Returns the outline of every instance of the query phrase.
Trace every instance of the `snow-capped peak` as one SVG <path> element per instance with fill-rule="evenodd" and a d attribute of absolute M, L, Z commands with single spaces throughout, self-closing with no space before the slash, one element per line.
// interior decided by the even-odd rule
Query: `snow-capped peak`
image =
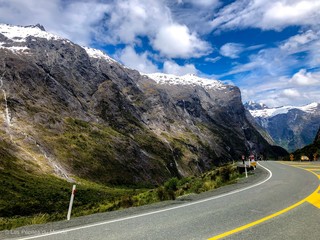
<path fill-rule="evenodd" d="M 4 35 L 6 37 L 14 42 L 25 42 L 27 37 L 32 36 L 34 37 L 45 38 L 49 40 L 54 39 L 52 40 L 57 40 L 62 39 L 62 38 L 56 35 L 46 32 L 43 26 L 39 24 L 35 25 L 27 26 L 16 26 L 5 24 L 0 24 L 0 33 Z"/>
<path fill-rule="evenodd" d="M 41 24 L 26 26 L 17 26 L 5 24 L 0 24 L 0 34 L 4 35 L 10 41 L 6 40 L 4 42 L 0 42 L 0 48 L 5 48 L 17 53 L 28 53 L 29 49 L 26 43 L 28 37 L 43 38 L 49 40 L 61 40 L 65 42 L 70 42 L 70 41 L 61 37 L 48 32 L 47 33 L 45 29 Z M 93 48 L 83 47 L 86 51 L 89 56 L 93 58 L 103 59 L 109 62 L 116 62 L 116 61 L 100 50 L 94 49 Z M 37 40 L 32 38 L 31 41 L 35 41 Z"/>
<path fill-rule="evenodd" d="M 268 108 L 268 106 L 263 103 L 259 103 L 252 101 L 248 101 L 250 102 L 246 102 L 244 105 L 246 109 L 251 110 L 260 110 Z"/>
<path fill-rule="evenodd" d="M 0 42 L 0 48 L 9 50 L 16 53 L 21 53 L 25 54 L 30 52 L 28 51 L 30 50 L 27 46 L 27 38 L 31 36 L 31 41 L 36 41 L 36 38 L 43 38 L 49 40 L 62 40 L 69 43 L 69 40 L 64 39 L 56 35 L 46 32 L 43 26 L 39 24 L 35 25 L 25 26 L 16 26 L 5 24 L 0 24 L 0 34 L 6 38 Z"/>
<path fill-rule="evenodd" d="M 83 46 L 82 48 L 84 48 L 89 56 L 93 58 L 102 59 L 103 59 L 110 63 L 116 62 L 116 60 L 115 60 L 106 54 L 102 51 L 97 49 L 86 47 Z"/>
<path fill-rule="evenodd" d="M 223 83 L 217 80 L 202 78 L 199 77 L 194 74 L 187 74 L 183 76 L 178 76 L 170 74 L 158 73 L 154 73 L 150 74 L 144 74 L 155 81 L 159 84 L 176 85 L 186 85 L 199 86 L 199 85 L 205 88 L 206 89 L 213 89 L 211 88 L 220 89 L 224 89 L 227 87 Z"/>
<path fill-rule="evenodd" d="M 317 103 L 312 103 L 307 105 L 299 107 L 291 106 L 285 106 L 274 108 L 267 108 L 263 109 L 249 110 L 252 116 L 256 118 L 259 117 L 264 118 L 268 118 L 273 117 L 280 114 L 285 114 L 289 112 L 291 110 L 296 109 L 300 110 L 304 112 L 313 113 L 319 108 L 319 104 Z"/>

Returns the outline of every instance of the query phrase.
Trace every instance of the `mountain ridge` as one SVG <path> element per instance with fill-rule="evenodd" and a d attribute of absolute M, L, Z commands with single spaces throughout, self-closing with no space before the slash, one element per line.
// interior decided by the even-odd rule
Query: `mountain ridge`
<path fill-rule="evenodd" d="M 247 118 L 242 102 L 239 88 L 218 83 L 220 87 L 209 88 L 199 85 L 180 85 L 160 84 L 135 70 L 130 69 L 118 63 L 101 51 L 84 48 L 65 39 L 45 32 L 39 28 L 21 28 L 14 26 L 0 28 L 0 73 L 2 77 L 2 100 L 1 109 L 4 116 L 0 125 L 0 137 L 9 147 L 11 153 L 17 156 L 17 165 L 32 173 L 51 174 L 70 180 L 80 178 L 105 184 L 123 185 L 146 184 L 156 185 L 172 177 L 177 177 L 197 175 L 215 166 L 224 164 L 251 152 L 256 152 L 272 157 L 283 156 L 285 152 L 268 144 Z"/>
<path fill-rule="evenodd" d="M 247 103 L 245 106 L 261 127 L 266 130 L 276 144 L 283 147 L 289 151 L 293 151 L 312 143 L 314 137 L 320 125 L 320 103 L 312 103 L 302 106 L 294 107 L 296 106 L 285 106 L 274 108 L 269 108 L 265 104 L 263 108 L 254 108 L 255 103 Z"/>

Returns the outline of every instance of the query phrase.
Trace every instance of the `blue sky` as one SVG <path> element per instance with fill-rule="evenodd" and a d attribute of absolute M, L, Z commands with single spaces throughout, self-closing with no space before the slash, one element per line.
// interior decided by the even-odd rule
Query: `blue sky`
<path fill-rule="evenodd" d="M 189 73 L 193 73 L 203 77 L 220 80 L 237 86 L 241 89 L 243 101 L 251 100 L 265 103 L 270 106 L 293 105 L 301 105 L 320 101 L 320 0 L 314 0 L 159 0 L 112 0 L 108 1 L 98 0 L 85 1 L 57 0 L 0 0 L 0 22 L 12 24 L 25 25 L 40 23 L 49 31 L 67 38 L 81 45 L 89 46 L 101 49 L 111 56 L 125 65 L 145 73 L 160 72 L 182 75 Z"/>

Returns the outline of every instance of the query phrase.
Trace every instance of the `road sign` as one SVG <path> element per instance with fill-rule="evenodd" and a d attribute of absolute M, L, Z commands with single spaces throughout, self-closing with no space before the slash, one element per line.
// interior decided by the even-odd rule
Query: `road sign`
<path fill-rule="evenodd" d="M 294 155 L 292 154 L 290 154 L 290 160 L 293 161 L 294 161 Z"/>

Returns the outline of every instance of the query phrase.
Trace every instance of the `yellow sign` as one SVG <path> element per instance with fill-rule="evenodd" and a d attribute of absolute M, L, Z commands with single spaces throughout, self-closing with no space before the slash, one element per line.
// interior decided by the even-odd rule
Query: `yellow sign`
<path fill-rule="evenodd" d="M 292 154 L 290 154 L 290 160 L 293 161 L 294 161 L 294 155 Z"/>

